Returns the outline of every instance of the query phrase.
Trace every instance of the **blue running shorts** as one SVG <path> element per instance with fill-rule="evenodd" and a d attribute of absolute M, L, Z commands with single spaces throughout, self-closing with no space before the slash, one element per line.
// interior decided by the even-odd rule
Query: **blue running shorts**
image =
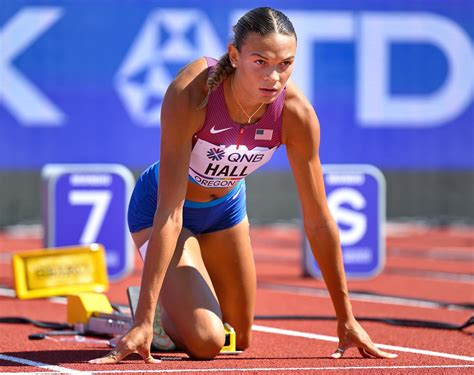
<path fill-rule="evenodd" d="M 208 233 L 232 227 L 241 222 L 246 215 L 246 186 L 243 178 L 231 191 L 224 196 L 212 201 L 206 202 L 197 202 L 185 200 L 183 211 L 183 227 L 189 229 L 193 234 Z M 130 231 L 133 233 L 152 226 L 157 204 L 158 176 L 159 162 L 156 162 L 146 169 L 140 176 L 136 184 L 129 203 L 128 212 L 128 223 Z"/>

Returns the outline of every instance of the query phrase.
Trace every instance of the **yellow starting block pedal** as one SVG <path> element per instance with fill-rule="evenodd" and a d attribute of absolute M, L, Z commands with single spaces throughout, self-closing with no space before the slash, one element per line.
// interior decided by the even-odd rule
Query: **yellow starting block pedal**
<path fill-rule="evenodd" d="M 113 309 L 106 295 L 99 293 L 85 292 L 87 293 L 79 293 L 76 295 L 69 295 L 67 298 L 67 322 L 71 324 L 75 324 L 79 323 L 86 324 L 91 316 L 96 312 L 112 314 Z"/>
<path fill-rule="evenodd" d="M 125 334 L 131 327 L 133 322 L 130 315 L 117 312 L 115 312 L 106 295 L 99 293 L 86 292 L 73 295 L 69 295 L 67 299 L 67 319 L 68 323 L 72 324 L 76 330 L 86 334 L 97 335 L 105 335 L 112 336 Z"/>
<path fill-rule="evenodd" d="M 72 294 L 82 292 L 105 292 L 108 288 L 108 281 L 104 247 L 95 243 L 88 246 L 68 247 L 52 249 L 43 249 L 18 253 L 13 255 L 12 262 L 16 293 L 17 297 L 21 299 L 39 298 Z"/>
<path fill-rule="evenodd" d="M 241 351 L 236 350 L 236 337 L 235 330 L 228 323 L 224 323 L 225 335 L 225 343 L 220 352 L 220 354 L 228 355 L 229 354 L 239 354 L 243 352 Z"/>

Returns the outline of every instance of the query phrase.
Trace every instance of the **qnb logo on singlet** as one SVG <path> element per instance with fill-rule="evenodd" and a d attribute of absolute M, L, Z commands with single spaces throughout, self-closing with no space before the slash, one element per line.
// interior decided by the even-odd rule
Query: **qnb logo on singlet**
<path fill-rule="evenodd" d="M 269 149 L 263 148 L 257 148 L 249 150 L 244 146 L 240 146 L 238 149 L 233 145 L 226 147 L 222 146 L 218 147 L 206 141 L 199 139 L 192 150 L 189 172 L 190 176 L 201 186 L 212 187 L 225 187 L 234 186 L 237 182 L 251 173 L 267 162 L 271 157 L 276 148 Z"/>

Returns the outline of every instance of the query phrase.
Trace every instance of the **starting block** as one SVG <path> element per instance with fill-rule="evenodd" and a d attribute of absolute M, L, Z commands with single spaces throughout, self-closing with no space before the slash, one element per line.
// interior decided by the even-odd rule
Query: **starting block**
<path fill-rule="evenodd" d="M 79 293 L 67 296 L 67 321 L 74 326 L 75 330 L 81 333 L 90 334 L 115 336 L 124 334 L 132 327 L 134 314 L 138 303 L 139 291 L 139 287 L 129 287 L 127 290 L 129 300 L 131 315 L 115 312 L 107 297 L 103 294 L 97 293 Z M 222 354 L 238 354 L 242 352 L 236 350 L 236 335 L 235 331 L 228 323 L 224 323 L 225 337 L 225 342 L 220 352 Z"/>
<path fill-rule="evenodd" d="M 105 292 L 108 288 L 108 281 L 104 246 L 97 244 L 92 244 L 88 246 L 67 247 L 52 249 L 43 249 L 13 254 L 12 262 L 16 294 L 18 298 L 23 299 L 37 298 L 66 295 L 83 292 Z"/>
<path fill-rule="evenodd" d="M 104 294 L 96 293 L 80 293 L 76 295 L 69 295 L 67 298 L 67 322 L 71 324 L 76 324 L 81 323 L 86 324 L 91 316 L 96 312 L 111 314 L 113 309 L 108 299 Z"/>
<path fill-rule="evenodd" d="M 96 293 L 78 293 L 80 294 L 68 296 L 67 303 L 67 317 L 68 323 L 72 324 L 76 330 L 82 333 L 97 335 L 107 335 L 112 336 L 125 334 L 132 327 L 132 319 L 130 315 L 116 312 L 115 313 L 108 299 L 104 294 Z"/>
<path fill-rule="evenodd" d="M 225 335 L 225 343 L 220 352 L 222 354 L 237 354 L 241 353 L 241 351 L 237 351 L 236 348 L 236 339 L 235 330 L 228 323 L 224 323 Z"/>

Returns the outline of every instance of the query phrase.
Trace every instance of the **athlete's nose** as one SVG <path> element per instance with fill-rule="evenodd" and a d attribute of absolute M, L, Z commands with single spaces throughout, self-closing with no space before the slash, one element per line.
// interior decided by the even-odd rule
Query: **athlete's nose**
<path fill-rule="evenodd" d="M 269 73 L 265 76 L 265 80 L 274 83 L 278 81 L 279 81 L 279 74 L 277 70 L 277 69 L 272 68 Z"/>

